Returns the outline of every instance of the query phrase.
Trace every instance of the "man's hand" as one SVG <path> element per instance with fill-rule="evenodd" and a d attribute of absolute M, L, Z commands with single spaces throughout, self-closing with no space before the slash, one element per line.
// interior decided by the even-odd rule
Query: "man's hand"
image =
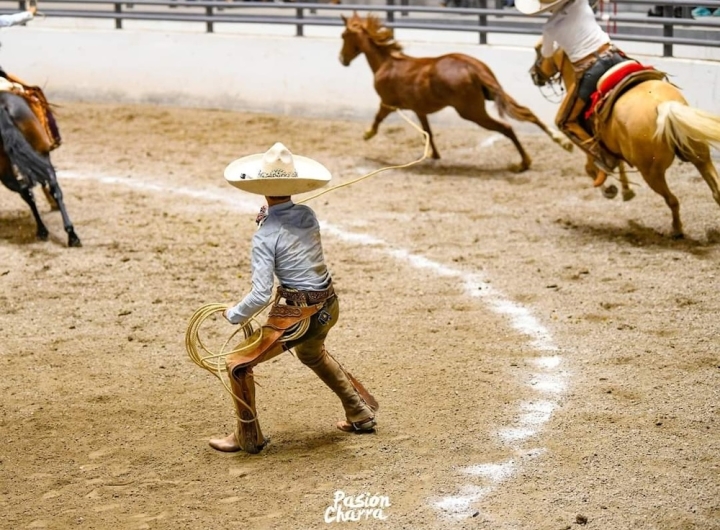
<path fill-rule="evenodd" d="M 228 312 L 231 308 L 233 306 L 229 307 L 224 311 L 223 312 L 223 316 L 229 323 L 233 324 L 228 317 Z"/>

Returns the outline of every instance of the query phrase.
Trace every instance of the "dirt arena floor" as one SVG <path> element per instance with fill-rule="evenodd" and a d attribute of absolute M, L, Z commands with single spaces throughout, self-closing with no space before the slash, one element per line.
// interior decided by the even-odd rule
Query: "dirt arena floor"
<path fill-rule="evenodd" d="M 412 161 L 422 154 L 422 137 L 398 119 L 367 143 L 361 139 L 366 123 L 305 119 L 222 111 L 67 103 L 58 112 L 65 144 L 53 154 L 68 207 L 84 247 L 69 250 L 61 222 L 38 191 L 38 200 L 52 233 L 50 242 L 36 242 L 34 221 L 18 194 L 0 192 L 0 395 L 0 528 L 102 529 L 322 528 L 338 490 L 357 502 L 361 494 L 389 501 L 377 518 L 328 524 L 347 528 L 541 530 L 720 529 L 720 291 L 720 209 L 691 165 L 675 165 L 668 180 L 681 202 L 687 239 L 672 241 L 668 207 L 633 173 L 637 197 L 631 202 L 604 199 L 583 172 L 581 155 L 562 151 L 545 136 L 520 135 L 535 164 L 524 174 L 507 171 L 519 158 L 509 141 L 490 142 L 491 132 L 461 126 L 435 131 L 442 160 L 384 173 L 310 202 L 324 225 L 325 252 L 339 292 L 342 313 L 327 346 L 375 395 L 381 404 L 376 434 L 344 435 L 333 426 L 343 413 L 336 397 L 290 353 L 257 368 L 259 416 L 271 444 L 259 455 L 215 453 L 206 441 L 233 428 L 232 404 L 218 380 L 189 361 L 183 337 L 192 313 L 206 302 L 235 303 L 249 290 L 249 244 L 261 200 L 227 186 L 221 171 L 236 156 L 265 151 L 278 139 L 296 153 L 318 158 L 334 172 L 334 183 L 345 183 L 373 169 Z M 207 330 L 214 339 L 227 337 L 234 328 L 216 319 Z"/>

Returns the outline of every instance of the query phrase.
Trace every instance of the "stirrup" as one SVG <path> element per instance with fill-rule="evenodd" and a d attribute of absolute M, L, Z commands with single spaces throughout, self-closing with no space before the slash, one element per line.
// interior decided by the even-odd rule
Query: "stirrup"
<path fill-rule="evenodd" d="M 340 430 L 344 432 L 367 433 L 374 432 L 377 423 L 374 417 L 368 419 L 357 422 L 352 422 L 344 421 L 338 422 L 336 426 Z"/>

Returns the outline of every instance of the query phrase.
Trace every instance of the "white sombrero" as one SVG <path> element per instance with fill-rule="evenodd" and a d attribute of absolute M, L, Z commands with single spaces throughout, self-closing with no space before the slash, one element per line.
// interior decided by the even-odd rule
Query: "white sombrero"
<path fill-rule="evenodd" d="M 558 8 L 572 0 L 515 0 L 515 6 L 517 10 L 524 14 L 530 15 L 545 12 L 553 9 Z"/>
<path fill-rule="evenodd" d="M 282 143 L 277 142 L 267 152 L 243 157 L 232 162 L 225 168 L 224 177 L 232 185 L 244 191 L 265 196 L 279 197 L 288 196 L 311 191 L 325 186 L 331 179 L 331 174 L 328 169 L 318 162 L 306 157 L 293 155 Z"/>

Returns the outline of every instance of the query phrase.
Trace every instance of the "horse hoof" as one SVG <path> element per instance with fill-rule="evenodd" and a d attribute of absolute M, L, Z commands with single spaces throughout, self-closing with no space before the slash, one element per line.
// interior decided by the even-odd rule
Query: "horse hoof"
<path fill-rule="evenodd" d="M 568 141 L 561 141 L 560 144 L 566 151 L 571 152 L 572 152 L 574 148 L 574 144 L 572 142 Z"/>
<path fill-rule="evenodd" d="M 624 202 L 626 202 L 632 200 L 636 195 L 634 191 L 632 190 L 625 190 L 627 191 L 623 191 L 622 197 Z"/>
<path fill-rule="evenodd" d="M 37 235 L 37 239 L 41 241 L 48 241 L 49 235 L 49 233 L 47 232 L 38 232 Z"/>
<path fill-rule="evenodd" d="M 368 131 L 364 133 L 363 138 L 365 141 L 369 140 L 375 136 L 375 132 L 374 134 L 372 131 Z"/>
<path fill-rule="evenodd" d="M 618 190 L 618 188 L 614 185 L 610 185 L 602 189 L 603 196 L 608 199 L 613 199 L 617 196 Z"/>
<path fill-rule="evenodd" d="M 511 164 L 508 169 L 512 172 L 517 173 L 521 173 L 529 169 L 531 164 L 527 163 L 523 163 L 521 164 Z"/>
<path fill-rule="evenodd" d="M 677 233 L 673 233 L 672 238 L 674 240 L 679 240 L 684 239 L 684 234 L 681 232 Z"/>
<path fill-rule="evenodd" d="M 82 246 L 82 242 L 75 232 L 70 232 L 68 235 L 68 247 L 74 248 L 80 247 Z"/>

